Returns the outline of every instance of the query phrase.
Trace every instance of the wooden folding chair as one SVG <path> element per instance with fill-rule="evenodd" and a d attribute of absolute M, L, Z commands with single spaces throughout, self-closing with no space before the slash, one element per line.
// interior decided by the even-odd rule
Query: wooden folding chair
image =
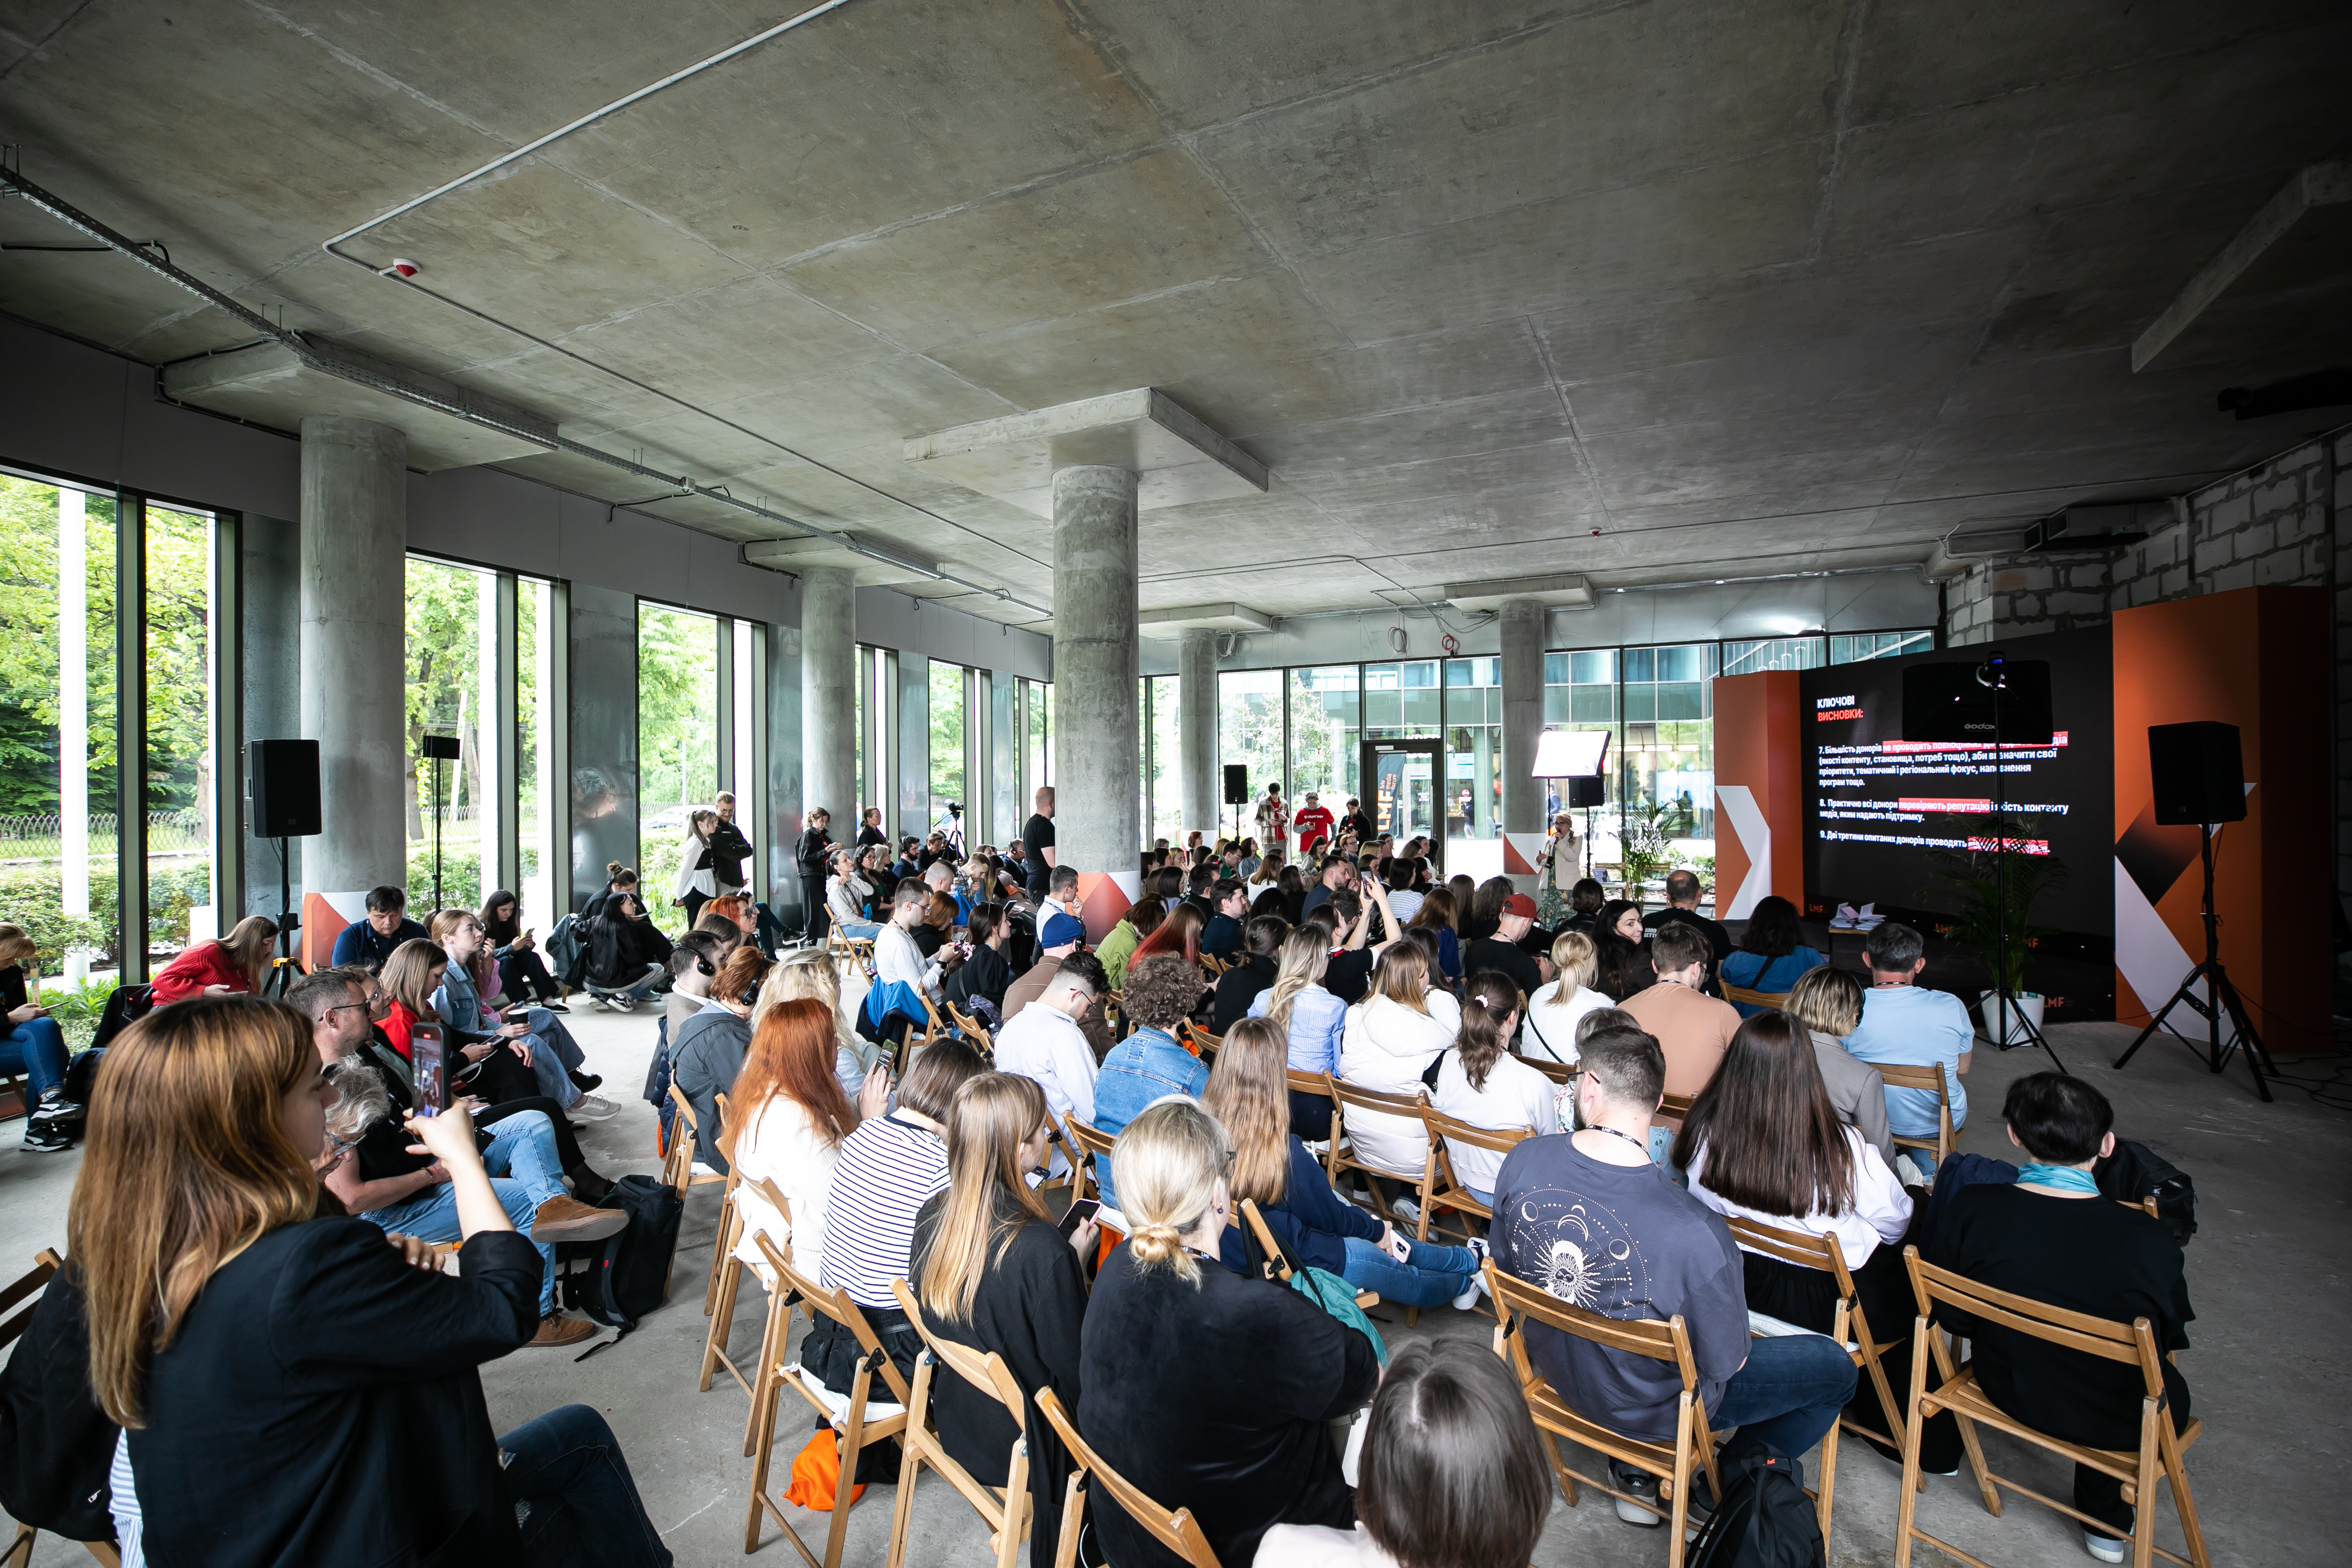
<path fill-rule="evenodd" d="M 1078 1434 L 1075 1424 L 1051 1389 L 1043 1389 L 1035 1396 L 1035 1404 L 1071 1456 L 1076 1467 L 1066 1489 L 1060 1541 L 1054 1568 L 1074 1568 L 1089 1482 L 1101 1487 L 1111 1500 L 1155 1540 L 1191 1568 L 1221 1568 L 1216 1555 L 1189 1509 L 1169 1510 L 1155 1502 L 1109 1468 Z"/>
<path fill-rule="evenodd" d="M 746 1419 L 744 1443 L 745 1457 L 752 1455 L 757 1421 L 755 1380 L 761 1368 L 775 1363 L 782 1355 L 792 1313 L 792 1296 L 777 1278 L 751 1268 L 768 1299 L 767 1314 L 758 1360 L 746 1368 L 738 1366 L 728 1355 L 740 1281 L 746 1266 L 730 1247 L 721 1272 L 722 1292 L 706 1338 L 698 1390 L 709 1391 L 716 1371 L 722 1366 L 754 1400 L 753 1411 Z M 791 1220 L 790 1203 L 770 1179 L 762 1178 L 751 1184 L 755 1191 L 775 1207 L 788 1227 Z M 789 1259 L 793 1252 L 787 1237 L 767 1237 L 778 1254 Z"/>
<path fill-rule="evenodd" d="M 1097 1172 L 1099 1163 L 1109 1161 L 1116 1138 L 1072 1116 L 1066 1120 L 1070 1144 L 1066 1156 L 1071 1161 L 1075 1179 L 1072 1188 L 1072 1200 L 1092 1197 L 1100 1202 L 1100 1185 Z M 1115 1207 L 1105 1206 L 1098 1211 L 1097 1219 L 1105 1236 L 1124 1238 L 1126 1234 L 1124 1218 Z"/>
<path fill-rule="evenodd" d="M 1778 1010 L 1785 1007 L 1790 993 L 1767 993 L 1724 984 L 1722 989 L 1724 999 L 1734 1005 L 1745 1005 L 1766 1009 Z"/>
<path fill-rule="evenodd" d="M 0 1290 L 0 1313 L 22 1307 L 0 1323 L 0 1348 L 12 1344 L 24 1333 L 38 1304 L 29 1300 L 44 1289 L 63 1267 L 62 1259 L 51 1249 L 44 1249 L 36 1255 L 36 1267 Z M 38 1532 L 35 1527 L 19 1523 L 13 1540 L 0 1555 L 0 1568 L 28 1568 Z M 110 1568 L 120 1568 L 120 1556 L 111 1542 L 80 1542 L 93 1559 Z"/>
<path fill-rule="evenodd" d="M 714 1314 L 723 1261 L 736 1242 L 740 1221 L 735 1202 L 740 1177 L 733 1168 L 737 1130 L 730 1114 L 728 1097 L 723 1091 L 714 1094 L 714 1105 L 720 1118 L 720 1126 L 712 1142 L 730 1167 L 726 1177 L 707 1284 L 704 1311 L 707 1318 Z"/>
<path fill-rule="evenodd" d="M 1887 1442 L 1903 1426 L 1881 1358 L 1900 1344 L 1899 1340 L 1878 1341 L 1867 1321 L 1837 1237 L 1791 1231 L 1735 1215 L 1728 1220 L 1735 1240 L 1754 1252 L 1800 1267 L 1830 1273 L 1839 1292 L 1831 1337 L 1843 1346 L 1856 1367 L 1866 1373 L 1877 1395 L 1887 1424 L 1883 1435 L 1843 1414 L 1822 1439 L 1817 1499 L 1819 1522 L 1824 1540 L 1829 1539 L 1840 1430 L 1850 1430 L 1866 1438 Z M 1780 1327 L 1811 1332 L 1750 1310 L 1751 1329 L 1760 1318 L 1767 1328 Z"/>
<path fill-rule="evenodd" d="M 1327 1075 L 1286 1068 L 1286 1086 L 1290 1092 L 1304 1094 L 1326 1100 L 1331 1107 L 1328 1136 L 1324 1140 L 1308 1143 L 1307 1148 L 1323 1161 L 1328 1175 L 1331 1173 L 1331 1152 L 1343 1139 L 1342 1117 L 1337 1101 L 1332 1100 Z"/>
<path fill-rule="evenodd" d="M 1447 1116 L 1424 1104 L 1421 1114 L 1431 1141 L 1433 1176 L 1422 1203 L 1422 1215 L 1415 1239 L 1426 1242 L 1437 1210 L 1449 1210 L 1492 1222 L 1492 1207 L 1475 1198 L 1454 1173 L 1447 1141 L 1495 1153 L 1506 1153 L 1537 1132 L 1523 1129 L 1500 1131 L 1478 1127 Z M 1465 1222 L 1460 1228 L 1465 1240 L 1473 1234 Z"/>
<path fill-rule="evenodd" d="M 677 1113 L 676 1132 L 662 1173 L 663 1183 L 674 1188 L 682 1202 L 691 1186 L 726 1184 L 728 1177 L 707 1168 L 697 1173 L 694 1168 L 699 1119 L 683 1091 L 673 1081 L 668 1089 Z"/>
<path fill-rule="evenodd" d="M 1662 1500 L 1671 1504 L 1668 1568 L 1683 1568 L 1690 1485 L 1695 1473 L 1703 1469 L 1715 1500 L 1724 1495 L 1685 1321 L 1678 1314 L 1665 1321 L 1614 1320 L 1570 1305 L 1539 1288 L 1504 1273 L 1489 1259 L 1485 1266 L 1488 1291 L 1497 1309 L 1497 1342 L 1508 1344 L 1511 1363 L 1568 1506 L 1577 1506 L 1577 1480 L 1646 1510 L 1652 1504 L 1566 1466 L 1557 1439 L 1565 1437 L 1609 1458 L 1659 1478 Z M 1572 1410 L 1533 1366 L 1527 1349 L 1527 1328 L 1532 1322 L 1626 1353 L 1658 1359 L 1677 1368 L 1683 1386 L 1676 1402 L 1676 1436 L 1671 1445 L 1632 1438 Z"/>
<path fill-rule="evenodd" d="M 1187 1018 L 1178 1024 L 1175 1033 L 1176 1038 L 1202 1060 L 1213 1064 L 1217 1051 L 1221 1048 L 1223 1037 L 1193 1024 Z"/>
<path fill-rule="evenodd" d="M 1908 1568 L 1915 1537 L 1976 1568 L 1986 1568 L 1982 1562 L 1916 1527 L 1916 1508 L 1924 1420 L 1945 1409 L 1956 1415 L 1968 1457 L 1989 1513 L 2001 1514 L 2000 1487 L 2042 1503 L 2104 1535 L 2112 1528 L 2056 1500 L 1990 1471 L 1975 1426 L 1983 1424 L 2122 1481 L 2124 1500 L 2135 1506 L 2134 1568 L 2149 1568 L 2154 1555 L 2188 1568 L 2210 1568 L 2210 1560 L 2185 1470 L 2184 1453 L 2201 1436 L 2202 1421 L 2192 1418 L 2177 1435 L 2167 1406 L 2159 1352 L 2150 1322 L 2143 1316 L 2127 1324 L 2074 1311 L 1982 1285 L 1921 1260 L 1915 1246 L 1903 1249 L 1917 1304 L 1895 1558 L 1896 1568 Z M 1944 1335 L 1931 1321 L 1939 1303 L 1976 1319 L 2096 1358 L 2139 1367 L 2145 1387 L 2137 1450 L 2102 1450 L 2065 1442 L 2029 1427 L 1995 1405 L 1978 1383 L 1975 1366 L 1957 1370 Z M 2189 1554 L 2185 1557 L 2154 1545 L 2158 1477 L 2168 1479 Z M 1931 1352 L 1942 1382 L 1937 1389 L 1926 1389 L 1926 1369 Z"/>
<path fill-rule="evenodd" d="M 820 1314 L 850 1330 L 864 1352 L 848 1397 L 835 1394 L 797 1364 L 784 1365 L 779 1357 L 764 1362 L 754 1395 L 755 1468 L 745 1523 L 745 1553 L 758 1549 L 762 1510 L 772 1516 L 810 1568 L 839 1568 L 859 1453 L 869 1443 L 904 1435 L 911 1393 L 859 1308 L 842 1291 L 827 1289 L 794 1270 L 763 1231 L 753 1232 L 754 1242 L 776 1275 L 778 1291 L 787 1297 L 797 1296 L 813 1319 Z M 774 1447 L 781 1393 L 789 1386 L 838 1433 L 839 1472 L 825 1553 L 822 1559 L 811 1552 L 790 1522 L 782 1501 L 767 1493 L 766 1482 Z M 873 1380 L 878 1373 L 891 1398 L 873 1400 Z"/>
<path fill-rule="evenodd" d="M 1034 1525 L 1025 1428 L 1027 1399 L 1001 1356 L 936 1336 L 925 1321 L 919 1300 L 905 1279 L 893 1280 L 893 1291 L 927 1347 L 918 1361 L 906 1428 L 900 1436 L 903 1457 L 886 1568 L 903 1568 L 915 1488 L 920 1469 L 928 1464 L 951 1484 L 979 1513 L 988 1529 L 998 1568 L 1013 1568 Z M 929 1405 L 935 1368 L 940 1365 L 1006 1408 L 1017 1431 L 1011 1448 L 1006 1486 L 1000 1489 L 981 1483 L 948 1454 L 930 1421 Z"/>
<path fill-rule="evenodd" d="M 1560 1062 L 1551 1058 L 1511 1053 L 1517 1059 L 1534 1068 L 1557 1084 L 1566 1086 L 1573 1082 L 1580 1070 L 1575 1065 Z"/>
<path fill-rule="evenodd" d="M 1274 1277 L 1286 1285 L 1297 1272 L 1291 1257 L 1273 1235 L 1255 1200 L 1245 1198 L 1241 1200 L 1240 1206 L 1244 1221 L 1256 1240 Z M 1371 1290 L 1358 1290 L 1355 1296 L 1357 1306 L 1366 1309 L 1380 1303 L 1381 1297 Z"/>
<path fill-rule="evenodd" d="M 1335 1105 L 1335 1135 L 1328 1166 L 1336 1189 L 1339 1172 L 1349 1169 L 1361 1173 L 1375 1201 L 1374 1212 L 1390 1218 L 1389 1200 L 1380 1183 L 1384 1180 L 1412 1186 L 1423 1217 L 1427 1215 L 1433 1178 L 1437 1168 L 1434 1147 L 1419 1174 L 1389 1170 L 1360 1159 L 1351 1139 L 1344 1150 L 1337 1134 L 1337 1116 L 1344 1113 L 1386 1115 L 1410 1123 L 1428 1136 L 1421 1117 L 1426 1104 L 1423 1091 L 1407 1095 L 1367 1089 L 1326 1074 L 1326 1080 Z M 1418 1309 L 1407 1308 L 1408 1324 L 1417 1324 Z"/>
<path fill-rule="evenodd" d="M 992 1035 L 976 1017 L 950 1002 L 946 1004 L 947 1017 L 957 1030 L 961 1031 L 966 1040 L 992 1061 Z"/>
<path fill-rule="evenodd" d="M 1931 1152 L 1939 1165 L 1954 1152 L 1957 1140 L 1952 1121 L 1948 1085 L 1940 1064 L 1916 1065 L 1874 1063 L 1887 1087 L 1916 1089 L 1934 1094 L 1937 1104 L 1937 1131 L 1932 1139 L 1893 1133 L 1890 1140 L 1898 1149 L 1907 1147 Z"/>

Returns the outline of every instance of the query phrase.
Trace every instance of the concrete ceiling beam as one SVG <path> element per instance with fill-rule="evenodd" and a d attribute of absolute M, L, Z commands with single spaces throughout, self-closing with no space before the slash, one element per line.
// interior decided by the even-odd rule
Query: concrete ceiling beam
<path fill-rule="evenodd" d="M 1265 465 L 1156 388 L 1145 387 L 985 420 L 905 439 L 903 459 L 931 475 L 1007 502 L 1043 518 L 1053 515 L 1053 473 L 1076 465 L 1129 468 L 1139 476 L 1138 509 L 1146 510 L 1255 496 L 1266 491 L 1269 474 Z"/>

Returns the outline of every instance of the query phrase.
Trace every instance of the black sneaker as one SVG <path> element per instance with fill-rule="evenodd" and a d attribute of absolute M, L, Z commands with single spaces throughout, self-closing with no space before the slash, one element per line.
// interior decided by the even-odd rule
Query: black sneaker
<path fill-rule="evenodd" d="M 69 1121 L 82 1117 L 85 1113 L 84 1107 L 65 1098 L 62 1090 L 54 1088 L 42 1093 L 29 1118 L 34 1122 Z"/>
<path fill-rule="evenodd" d="M 600 1087 L 604 1080 L 601 1075 L 574 1071 L 570 1071 L 569 1076 L 577 1088 L 584 1093 L 594 1090 Z"/>
<path fill-rule="evenodd" d="M 570 1010 L 566 1005 L 552 1000 L 541 1002 L 537 1005 L 552 1014 L 568 1014 Z"/>
<path fill-rule="evenodd" d="M 1656 1477 L 1612 1461 L 1612 1477 L 1619 1490 L 1650 1506 L 1644 1507 L 1622 1498 L 1612 1500 L 1617 1516 L 1624 1522 L 1644 1528 L 1654 1527 L 1665 1522 L 1666 1508 L 1659 1500 L 1659 1483 Z"/>
<path fill-rule="evenodd" d="M 22 1145 L 25 1151 L 30 1152 L 52 1152 L 67 1151 L 73 1147 L 73 1141 L 54 1126 L 43 1122 L 34 1121 L 27 1124 Z"/>

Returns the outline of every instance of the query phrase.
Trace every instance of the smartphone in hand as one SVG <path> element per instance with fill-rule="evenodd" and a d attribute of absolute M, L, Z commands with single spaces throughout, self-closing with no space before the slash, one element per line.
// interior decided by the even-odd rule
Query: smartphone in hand
<path fill-rule="evenodd" d="M 1059 1223 L 1060 1233 L 1066 1237 L 1073 1236 L 1077 1228 L 1087 1221 L 1096 1218 L 1101 1205 L 1099 1200 L 1087 1198 L 1074 1201 Z"/>
<path fill-rule="evenodd" d="M 411 1054 L 417 1116 L 423 1119 L 436 1116 L 448 1107 L 445 1038 L 438 1025 L 419 1023 L 412 1027 Z"/>

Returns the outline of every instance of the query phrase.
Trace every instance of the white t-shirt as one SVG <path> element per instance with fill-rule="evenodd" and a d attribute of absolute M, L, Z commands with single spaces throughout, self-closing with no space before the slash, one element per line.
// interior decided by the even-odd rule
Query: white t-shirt
<path fill-rule="evenodd" d="M 1409 1096 L 1419 1092 L 1423 1071 L 1452 1045 L 1459 1028 L 1460 1006 L 1449 992 L 1431 991 L 1424 999 L 1427 1014 L 1377 994 L 1349 1009 L 1342 1033 L 1339 1078 L 1365 1089 Z M 1427 1163 L 1427 1136 L 1419 1119 L 1349 1109 L 1343 1121 L 1351 1146 L 1360 1159 L 1383 1171 L 1417 1177 Z"/>
<path fill-rule="evenodd" d="M 1859 1269 L 1881 1243 L 1895 1244 L 1902 1239 L 1912 1217 L 1912 1199 L 1874 1148 L 1864 1141 L 1856 1128 L 1841 1127 L 1855 1163 L 1853 1208 L 1836 1215 L 1817 1213 L 1801 1217 L 1769 1215 L 1734 1204 L 1709 1190 L 1703 1183 L 1706 1149 L 1701 1145 L 1686 1172 L 1692 1195 L 1717 1213 L 1814 1236 L 1836 1235 L 1848 1269 Z"/>
<path fill-rule="evenodd" d="M 1437 1112 L 1472 1125 L 1497 1131 L 1525 1130 L 1537 1134 L 1551 1133 L 1557 1125 L 1553 1082 L 1540 1072 L 1505 1052 L 1492 1064 L 1483 1088 L 1472 1088 L 1458 1050 L 1449 1050 L 1442 1060 L 1431 1104 Z M 1491 1194 L 1506 1154 L 1447 1139 L 1447 1156 L 1455 1177 L 1465 1185 Z"/>
<path fill-rule="evenodd" d="M 1270 1528 L 1262 1539 L 1255 1559 L 1255 1568 L 1396 1568 L 1395 1562 L 1372 1541 L 1360 1523 L 1347 1531 L 1328 1527 L 1278 1524 Z"/>
<path fill-rule="evenodd" d="M 826 1196 L 840 1148 L 819 1136 L 807 1112 L 798 1102 L 781 1095 L 772 1098 L 751 1115 L 737 1136 L 733 1164 L 740 1178 L 736 1188 L 736 1205 L 743 1226 L 734 1256 L 767 1279 L 770 1271 L 752 1233 L 763 1229 L 797 1271 L 811 1279 L 822 1279 Z M 791 1220 L 778 1214 L 751 1183 L 761 1178 L 772 1182 L 790 1205 Z"/>
<path fill-rule="evenodd" d="M 1556 979 L 1539 987 L 1529 1000 L 1523 1027 L 1526 1054 L 1573 1065 L 1580 1059 L 1576 1043 L 1577 1025 L 1591 1012 L 1618 1005 L 1612 998 L 1590 986 L 1578 988 L 1565 1003 L 1555 1005 L 1566 982 Z"/>

